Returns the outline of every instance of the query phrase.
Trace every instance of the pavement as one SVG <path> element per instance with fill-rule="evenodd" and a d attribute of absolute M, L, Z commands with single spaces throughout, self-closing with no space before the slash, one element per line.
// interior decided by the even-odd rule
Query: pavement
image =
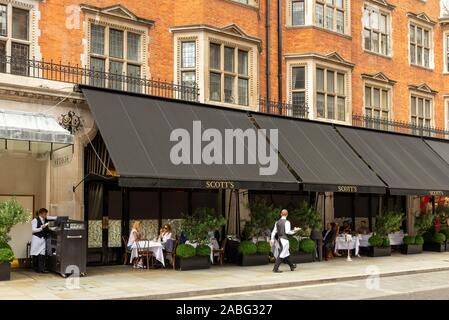
<path fill-rule="evenodd" d="M 292 273 L 286 265 L 280 266 L 284 273 L 276 274 L 271 272 L 273 265 L 242 267 L 233 265 L 213 266 L 209 269 L 190 271 L 175 271 L 171 269 L 134 269 L 130 266 L 89 267 L 85 277 L 77 278 L 70 277 L 65 279 L 55 274 L 39 274 L 26 270 L 13 270 L 12 281 L 0 282 L 0 299 L 15 299 L 64 300 L 68 299 L 83 300 L 114 299 L 179 299 L 265 290 L 284 289 L 362 280 L 418 274 L 449 271 L 449 252 L 438 253 L 426 252 L 417 255 L 403 255 L 396 253 L 389 257 L 368 258 L 370 257 L 353 258 L 353 261 L 348 261 L 344 258 L 335 258 L 330 261 L 300 264 L 297 270 Z"/>

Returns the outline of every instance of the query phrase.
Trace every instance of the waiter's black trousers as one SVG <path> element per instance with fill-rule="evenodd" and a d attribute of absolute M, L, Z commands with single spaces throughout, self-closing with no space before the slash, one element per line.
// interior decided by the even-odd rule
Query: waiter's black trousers
<path fill-rule="evenodd" d="M 36 256 L 32 256 L 33 269 L 37 272 L 41 273 L 45 271 L 46 269 L 45 265 L 46 260 L 46 256 L 44 255 L 38 255 Z"/>
<path fill-rule="evenodd" d="M 278 242 L 280 247 L 279 250 L 278 256 L 277 256 L 273 270 L 276 271 L 278 270 L 282 262 L 283 262 L 289 265 L 291 269 L 295 266 L 290 262 L 289 256 L 285 257 L 286 258 L 281 258 L 280 255 L 282 251 L 283 247 L 281 242 L 279 238 Z"/>

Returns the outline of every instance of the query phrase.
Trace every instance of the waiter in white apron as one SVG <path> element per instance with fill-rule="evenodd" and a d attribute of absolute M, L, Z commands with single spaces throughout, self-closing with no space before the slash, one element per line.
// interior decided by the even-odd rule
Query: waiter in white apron
<path fill-rule="evenodd" d="M 44 208 L 40 208 L 38 212 L 38 216 L 32 220 L 32 236 L 30 254 L 32 257 L 33 267 L 37 273 L 48 273 L 45 266 L 46 254 L 46 243 L 49 231 L 47 218 L 48 210 Z"/>
<path fill-rule="evenodd" d="M 285 208 L 281 212 L 281 218 L 276 222 L 271 235 L 271 239 L 270 243 L 272 247 L 276 237 L 277 239 L 276 248 L 279 252 L 275 252 L 276 261 L 272 272 L 279 273 L 283 272 L 279 270 L 280 265 L 283 261 L 290 266 L 291 271 L 295 271 L 296 265 L 292 263 L 289 258 L 290 254 L 289 249 L 289 244 L 288 235 L 293 235 L 301 229 L 299 228 L 294 228 L 294 230 L 291 230 L 291 226 L 289 221 L 287 220 L 288 212 Z"/>

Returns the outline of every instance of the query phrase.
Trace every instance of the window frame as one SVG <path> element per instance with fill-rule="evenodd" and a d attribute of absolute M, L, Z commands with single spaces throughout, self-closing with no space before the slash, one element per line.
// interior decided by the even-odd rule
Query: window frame
<path fill-rule="evenodd" d="M 330 0 L 314 0 L 313 21 L 315 26 L 335 33 L 343 35 L 347 35 L 349 27 L 346 23 L 350 9 L 349 6 L 349 2 L 345 0 L 341 0 L 342 2 L 342 8 L 339 8 L 336 3 L 337 0 L 331 0 L 332 4 L 327 3 Z M 343 12 L 343 30 L 341 31 L 338 30 L 338 12 Z M 323 8 L 322 25 L 318 23 L 317 6 L 322 6 Z M 326 27 L 328 15 L 326 14 L 330 11 L 327 9 L 332 9 L 332 28 Z"/>
<path fill-rule="evenodd" d="M 5 59 L 4 63 L 0 64 L 0 73 L 7 73 L 28 76 L 29 71 L 26 66 L 33 50 L 32 48 L 33 44 L 33 38 L 32 34 L 33 22 L 32 24 L 33 17 L 32 12 L 34 8 L 26 5 L 25 3 L 21 4 L 20 2 L 15 3 L 9 2 L 5 3 L 1 2 L 0 5 L 6 7 L 6 36 L 0 35 L 0 42 L 5 43 Z M 28 12 L 27 39 L 13 38 L 13 10 L 15 9 L 23 10 Z M 7 56 L 14 60 L 12 53 L 14 43 L 21 46 L 27 47 L 26 63 L 21 59 L 14 63 L 12 59 L 10 63 L 6 63 Z"/>
<path fill-rule="evenodd" d="M 289 12 L 290 10 L 291 21 L 290 25 L 294 27 L 302 26 L 306 25 L 306 19 L 307 11 L 306 4 L 306 0 L 291 0 L 290 3 L 291 6 Z M 303 14 L 302 18 L 303 22 L 302 24 L 295 24 L 294 21 L 294 7 L 295 3 L 302 3 L 303 5 Z"/>
<path fill-rule="evenodd" d="M 426 95 L 418 94 L 420 93 L 410 92 L 410 123 L 414 125 L 419 128 L 428 128 L 433 127 L 434 123 L 434 98 Z M 423 100 L 423 112 L 422 116 L 419 115 L 419 100 Z M 426 101 L 430 102 L 429 109 L 430 115 L 427 115 L 426 106 Z M 412 103 L 413 99 L 415 99 L 415 114 L 413 114 Z M 423 124 L 421 127 L 419 124 L 419 119 L 423 119 Z M 425 123 L 427 119 L 430 125 L 426 126 Z M 415 117 L 415 122 L 414 120 Z"/>
<path fill-rule="evenodd" d="M 368 4 L 365 4 L 363 8 L 362 21 L 362 49 L 366 52 L 386 57 L 393 57 L 392 48 L 392 44 L 393 38 L 391 33 L 392 29 L 392 15 L 391 11 L 382 9 Z M 372 26 L 372 17 L 373 12 L 378 15 L 378 27 L 377 29 Z M 378 45 L 378 51 L 373 50 L 373 33 L 378 34 L 377 47 Z M 365 25 L 365 13 L 368 9 L 369 13 L 370 26 L 368 29 Z M 384 16 L 386 20 L 386 28 L 385 32 L 382 32 L 381 23 L 381 17 Z M 386 53 L 382 53 L 382 36 L 386 36 L 386 46 L 385 44 Z M 368 31 L 370 34 L 369 40 L 370 48 L 366 47 L 365 31 Z"/>
<path fill-rule="evenodd" d="M 325 65 L 317 64 L 315 67 L 315 88 L 314 92 L 315 98 L 315 113 L 317 119 L 323 119 L 332 121 L 345 122 L 348 114 L 346 106 L 349 93 L 347 90 L 346 82 L 347 82 L 348 73 Z M 320 116 L 318 113 L 318 95 L 324 95 L 324 116 Z M 334 73 L 333 88 L 333 92 L 328 92 L 328 76 L 329 72 Z M 329 119 L 329 107 L 328 98 L 332 97 L 334 101 L 333 108 L 334 106 L 334 117 Z M 318 70 L 323 70 L 323 90 L 318 90 Z M 344 110 L 343 119 L 339 119 L 339 106 L 338 102 L 342 97 L 344 100 Z M 344 93 L 340 94 L 338 91 L 338 75 L 343 75 L 343 87 Z"/>
<path fill-rule="evenodd" d="M 433 37 L 434 35 L 432 27 L 421 24 L 414 21 L 409 21 L 408 26 L 408 41 L 409 61 L 410 65 L 432 70 L 434 69 L 433 60 L 434 62 L 433 51 L 434 41 Z M 428 61 L 428 66 L 425 65 L 425 55 L 424 55 L 426 48 L 429 52 Z M 428 39 L 429 43 L 428 47 L 425 45 L 424 36 L 426 30 L 428 33 Z M 421 28 L 421 44 L 418 43 L 418 35 L 417 30 Z M 418 54 L 420 48 L 421 54 L 421 64 L 418 63 Z M 414 31 L 414 39 L 412 43 L 412 35 L 411 31 L 413 27 Z M 414 46 L 414 59 L 412 59 L 412 46 Z"/>
<path fill-rule="evenodd" d="M 250 71 L 250 56 L 251 52 L 249 48 L 230 43 L 217 41 L 211 39 L 207 42 L 208 46 L 208 55 L 207 59 L 208 63 L 207 72 L 207 77 L 209 80 L 208 92 L 209 100 L 215 102 L 237 105 L 246 107 L 250 105 L 251 72 Z M 220 46 L 220 69 L 212 68 L 210 63 L 211 55 L 211 51 L 210 49 L 212 45 Z M 212 99 L 211 74 L 220 75 L 220 90 L 219 99 Z M 239 51 L 246 52 L 247 56 L 247 69 L 246 75 L 239 73 Z M 225 69 L 225 49 L 233 49 L 233 70 L 231 71 Z M 240 103 L 239 80 L 247 80 L 246 99 L 246 103 Z M 230 78 L 233 78 L 232 89 L 232 101 L 227 100 L 225 84 L 226 79 Z"/>

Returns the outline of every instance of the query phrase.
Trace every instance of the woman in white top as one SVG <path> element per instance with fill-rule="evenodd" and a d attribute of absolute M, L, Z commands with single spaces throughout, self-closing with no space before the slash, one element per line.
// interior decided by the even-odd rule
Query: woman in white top
<path fill-rule="evenodd" d="M 169 224 L 164 224 L 164 225 L 160 231 L 159 238 L 158 236 L 157 241 L 163 243 L 161 244 L 165 244 L 168 241 L 166 240 L 172 239 L 172 237 L 171 228 Z"/>
<path fill-rule="evenodd" d="M 140 240 L 142 236 L 141 232 L 142 226 L 142 225 L 141 221 L 135 221 L 132 228 L 128 241 L 127 246 L 129 250 L 132 250 L 132 247 L 135 242 Z M 134 268 L 141 267 L 143 268 L 143 263 L 140 258 L 136 258 L 133 262 L 133 266 Z"/>

